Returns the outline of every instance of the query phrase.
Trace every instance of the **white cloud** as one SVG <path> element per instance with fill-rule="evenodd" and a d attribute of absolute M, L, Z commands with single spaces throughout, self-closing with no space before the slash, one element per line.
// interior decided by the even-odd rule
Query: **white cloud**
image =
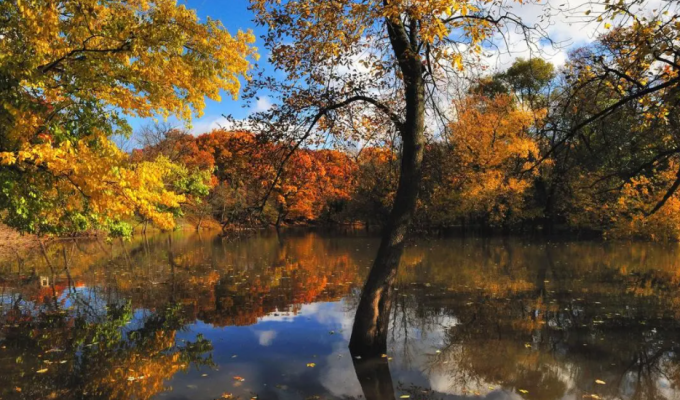
<path fill-rule="evenodd" d="M 208 115 L 195 120 L 192 124 L 190 131 L 192 135 L 197 136 L 218 129 L 225 129 L 227 130 L 232 129 L 235 124 L 223 116 L 212 115 Z M 261 112 L 269 110 L 273 104 L 271 100 L 268 96 L 264 96 L 258 98 L 255 104 L 249 109 L 249 114 L 256 112 Z"/>
<path fill-rule="evenodd" d="M 349 398 L 362 398 L 363 392 L 357 377 L 353 363 L 352 357 L 347 348 L 347 343 L 343 341 L 334 343 L 332 353 L 326 357 L 326 367 L 321 374 L 319 380 L 322 385 L 334 396 L 340 398 L 348 397 Z"/>
<path fill-rule="evenodd" d="M 277 335 L 277 332 L 273 330 L 268 330 L 264 331 L 254 331 L 255 334 L 258 338 L 259 344 L 262 346 L 270 346 Z"/>
<path fill-rule="evenodd" d="M 273 105 L 269 97 L 265 96 L 258 98 L 256 103 L 253 109 L 254 112 L 261 112 L 268 111 L 272 106 Z"/>
<path fill-rule="evenodd" d="M 230 123 L 225 117 L 221 116 L 213 116 L 205 116 L 193 122 L 190 131 L 192 135 L 197 136 L 201 134 L 210 132 L 210 131 L 222 128 L 229 127 Z"/>

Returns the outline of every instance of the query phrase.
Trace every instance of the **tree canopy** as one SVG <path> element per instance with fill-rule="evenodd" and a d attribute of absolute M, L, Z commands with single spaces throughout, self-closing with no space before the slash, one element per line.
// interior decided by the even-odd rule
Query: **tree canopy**
<path fill-rule="evenodd" d="M 221 90 L 235 97 L 256 56 L 251 32 L 239 32 L 233 37 L 216 19 L 200 22 L 194 11 L 172 0 L 137 0 L 35 1 L 13 0 L 0 3 L 0 81 L 2 86 L 0 116 L 0 209 L 4 210 L 5 222 L 23 231 L 46 234 L 119 226 L 121 220 L 136 213 L 166 229 L 173 227 L 172 213 L 184 199 L 183 194 L 166 189 L 165 180 L 171 176 L 171 169 L 165 159 L 138 165 L 128 164 L 127 157 L 111 141 L 112 135 L 130 135 L 130 129 L 124 117 L 176 116 L 186 120 L 202 111 L 206 97 L 219 100 Z"/>

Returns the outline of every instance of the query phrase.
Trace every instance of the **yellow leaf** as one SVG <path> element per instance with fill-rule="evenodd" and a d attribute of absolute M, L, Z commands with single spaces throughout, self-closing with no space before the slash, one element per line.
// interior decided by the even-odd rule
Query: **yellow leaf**
<path fill-rule="evenodd" d="M 46 368 L 38 370 L 35 372 L 41 374 L 46 372 L 49 370 Z"/>
<path fill-rule="evenodd" d="M 594 382 L 601 385 L 605 385 L 607 383 L 601 380 L 597 380 Z"/>

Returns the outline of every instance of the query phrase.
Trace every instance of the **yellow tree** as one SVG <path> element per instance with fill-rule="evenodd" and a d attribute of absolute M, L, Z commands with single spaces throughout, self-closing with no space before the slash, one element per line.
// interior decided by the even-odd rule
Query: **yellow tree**
<path fill-rule="evenodd" d="M 492 98 L 479 95 L 472 95 L 456 103 L 456 108 L 460 110 L 457 120 L 450 124 L 450 142 L 453 148 L 453 159 L 457 168 L 453 175 L 448 177 L 448 184 L 444 191 L 449 201 L 454 200 L 452 206 L 460 210 L 463 215 L 481 215 L 492 224 L 498 225 L 529 216 L 531 211 L 524 203 L 536 177 L 537 170 L 532 174 L 521 174 L 523 170 L 540 157 L 539 142 L 531 135 L 545 114 L 545 110 L 530 110 L 526 104 L 517 104 L 508 94 L 500 94 Z"/>
<path fill-rule="evenodd" d="M 426 131 L 426 112 L 439 110 L 439 98 L 454 75 L 461 72 L 481 54 L 485 42 L 511 26 L 517 26 L 530 36 L 532 32 L 500 2 L 457 0 L 305 0 L 250 0 L 259 24 L 269 27 L 264 43 L 271 49 L 271 62 L 288 75 L 282 84 L 266 78 L 250 88 L 254 91 L 266 88 L 284 93 L 277 107 L 256 116 L 252 124 L 291 142 L 291 151 L 307 140 L 313 140 L 321 130 L 344 139 L 355 139 L 355 135 L 368 131 L 359 126 L 369 116 L 373 122 L 372 132 L 386 131 L 395 135 L 401 148 L 400 178 L 391 213 L 374 263 L 365 285 L 355 319 L 350 347 L 354 353 L 366 356 L 385 353 L 394 280 L 418 196 Z"/>
<path fill-rule="evenodd" d="M 175 116 L 188 120 L 203 109 L 206 96 L 219 101 L 221 90 L 235 97 L 240 90 L 240 79 L 247 76 L 251 59 L 256 58 L 252 33 L 240 32 L 233 37 L 218 20 L 200 22 L 195 12 L 171 0 L 9 0 L 0 3 L 0 192 L 0 205 L 5 222 L 21 230 L 43 234 L 115 226 L 125 217 L 137 213 L 165 228 L 173 226 L 171 210 L 182 201 L 182 196 L 165 189 L 163 178 L 172 173 L 166 159 L 132 166 L 127 156 L 113 145 L 110 136 L 130 133 L 125 117 Z"/>

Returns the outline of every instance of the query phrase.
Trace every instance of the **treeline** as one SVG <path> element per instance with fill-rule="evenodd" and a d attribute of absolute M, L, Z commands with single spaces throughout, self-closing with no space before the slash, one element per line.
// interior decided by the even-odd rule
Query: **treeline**
<path fill-rule="evenodd" d="M 456 19 L 432 20 L 434 31 L 406 24 L 421 41 L 420 67 L 408 68 L 420 85 L 415 103 L 404 97 L 406 85 L 399 55 L 365 52 L 365 45 L 389 48 L 384 32 L 352 40 L 352 46 L 320 46 L 296 29 L 319 22 L 305 20 L 315 13 L 263 0 L 253 0 L 257 23 L 269 24 L 268 6 L 290 15 L 269 28 L 265 46 L 276 49 L 270 62 L 289 76 L 283 81 L 251 73 L 256 56 L 251 32 L 228 33 L 218 21 L 202 22 L 193 11 L 169 1 L 160 12 L 156 5 L 118 1 L 93 4 L 93 13 L 63 12 L 52 3 L 1 2 L 0 12 L 10 24 L 2 28 L 1 53 L 12 55 L 0 60 L 0 165 L 0 221 L 17 231 L 42 236 L 79 234 L 96 230 L 127 238 L 136 226 L 151 224 L 163 230 L 174 230 L 176 216 L 184 215 L 201 227 L 205 220 L 218 221 L 225 229 L 282 224 L 348 224 L 383 225 L 394 202 L 400 171 L 410 178 L 402 191 L 403 229 L 411 225 L 411 204 L 417 204 L 413 224 L 418 229 L 441 229 L 457 226 L 513 230 L 562 228 L 602 232 L 609 237 L 635 237 L 658 240 L 680 240 L 680 205 L 676 192 L 680 184 L 680 49 L 680 14 L 675 3 L 638 13 L 631 4 L 606 4 L 604 14 L 588 17 L 603 26 L 597 42 L 572 52 L 559 71 L 539 58 L 518 61 L 505 72 L 461 82 L 460 76 L 481 70 L 479 60 L 468 60 L 442 36 L 442 28 L 454 29 Z M 218 99 L 220 91 L 250 99 L 265 91 L 276 100 L 269 110 L 251 115 L 237 132 L 215 131 L 197 138 L 171 128 L 141 132 L 145 147 L 131 156 L 113 141 L 133 134 L 126 117 L 175 117 L 186 122 L 203 110 L 206 98 Z M 473 19 L 486 27 L 469 38 L 468 49 L 481 57 L 482 44 L 501 25 L 476 15 Z M 298 46 L 278 46 L 277 30 L 300 18 L 289 34 L 300 33 Z M 408 8 L 394 15 L 414 12 L 413 18 L 442 14 L 431 1 L 425 11 Z M 354 65 L 358 54 L 367 73 L 335 71 Z M 394 11 L 384 10 L 365 18 L 386 21 Z M 64 10 L 80 10 L 80 2 L 72 0 L 59 3 Z M 108 39 L 91 37 L 89 32 L 109 32 Z M 306 88 L 289 84 L 306 75 Z M 323 136 L 340 146 L 325 150 Z M 403 152 L 412 156 L 408 163 L 400 163 Z M 334 17 L 326 23 L 355 21 Z M 239 85 L 241 78 L 249 80 L 244 92 Z M 404 111 L 415 106 L 418 118 Z M 341 64 L 335 52 L 345 48 Z M 419 128 L 406 135 L 406 126 Z"/>
<path fill-rule="evenodd" d="M 593 47 L 575 51 L 561 72 L 542 59 L 518 60 L 506 72 L 478 79 L 452 107 L 445 131 L 431 136 L 425 149 L 423 178 L 414 225 L 416 229 L 476 228 L 512 231 L 569 229 L 601 232 L 608 237 L 635 237 L 656 240 L 677 240 L 680 236 L 680 203 L 675 191 L 680 139 L 675 114 L 668 112 L 663 118 L 669 123 L 660 123 L 649 107 L 649 100 L 628 103 L 593 124 L 579 128 L 577 136 L 572 121 L 581 121 L 590 110 L 601 110 L 620 97 L 621 78 L 584 80 L 575 76 L 598 68 L 592 62 L 594 52 L 606 53 L 613 44 L 603 41 Z M 398 183 L 399 143 L 387 141 L 352 151 L 306 148 L 290 152 L 292 145 L 272 142 L 250 133 L 218 130 L 196 137 L 178 130 L 153 127 L 141 133 L 146 146 L 134 154 L 136 160 L 152 160 L 161 155 L 192 170 L 212 173 L 209 196 L 196 198 L 184 207 L 185 214 L 199 226 L 207 219 L 217 220 L 225 228 L 289 224 L 358 224 L 378 227 L 386 222 Z"/>

